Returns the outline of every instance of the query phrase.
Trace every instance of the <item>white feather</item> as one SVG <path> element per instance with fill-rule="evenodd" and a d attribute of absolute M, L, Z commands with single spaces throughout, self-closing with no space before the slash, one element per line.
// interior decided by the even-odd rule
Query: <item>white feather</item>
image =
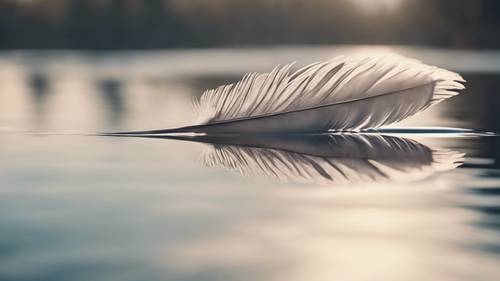
<path fill-rule="evenodd" d="M 290 69 L 292 64 L 277 67 L 269 73 L 248 73 L 242 80 L 235 84 L 224 85 L 214 89 L 206 91 L 196 103 L 196 107 L 203 118 L 202 124 L 211 125 L 208 132 L 219 133 L 272 132 L 315 132 L 329 130 L 359 130 L 378 127 L 399 121 L 443 100 L 457 94 L 457 90 L 465 89 L 461 82 L 466 82 L 459 74 L 396 55 L 387 55 L 369 56 L 357 55 L 338 57 L 326 62 L 308 65 L 292 73 Z"/>
<path fill-rule="evenodd" d="M 457 94 L 462 89 L 464 80 L 459 74 L 397 55 L 378 55 L 374 56 L 357 55 L 338 57 L 323 63 L 313 63 L 294 72 L 290 71 L 292 64 L 277 67 L 269 73 L 248 73 L 239 83 L 226 85 L 205 92 L 194 104 L 202 120 L 199 125 L 171 129 L 113 133 L 116 135 L 189 133 L 218 135 L 249 134 L 316 134 L 331 131 L 358 131 L 376 128 L 399 121 Z"/>

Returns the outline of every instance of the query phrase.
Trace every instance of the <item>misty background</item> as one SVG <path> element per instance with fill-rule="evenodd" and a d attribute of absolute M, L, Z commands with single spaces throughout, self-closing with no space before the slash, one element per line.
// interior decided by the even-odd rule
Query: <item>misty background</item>
<path fill-rule="evenodd" d="M 467 81 L 464 92 L 397 125 L 403 127 L 461 128 L 500 133 L 500 32 L 500 0 L 339 0 L 0 0 L 0 233 L 0 281 L 75 281 L 98 280 L 121 281 L 206 281 L 304 280 L 465 281 L 498 281 L 500 257 L 500 138 L 449 134 L 444 137 L 410 135 L 411 145 L 390 145 L 374 155 L 382 155 L 392 149 L 404 152 L 414 146 L 433 153 L 438 161 L 465 154 L 463 166 L 435 174 L 435 164 L 421 166 L 413 154 L 400 156 L 404 163 L 414 163 L 427 178 L 414 182 L 415 172 L 401 175 L 402 182 L 370 182 L 344 185 L 282 182 L 267 177 L 245 176 L 202 161 L 210 146 L 164 139 L 96 137 L 94 133 L 171 128 L 195 124 L 197 117 L 191 103 L 206 90 L 239 81 L 247 72 L 269 72 L 274 66 L 295 61 L 294 69 L 341 55 L 395 53 L 460 73 Z M 375 168 L 385 174 L 392 163 L 389 156 L 379 163 L 365 158 L 367 170 Z M 299 168 L 294 162 L 282 162 L 271 149 L 261 167 L 277 164 Z M 297 161 L 311 161 L 318 156 L 296 154 Z M 360 159 L 344 158 L 347 168 Z M 354 168 L 348 175 L 358 175 Z"/>
<path fill-rule="evenodd" d="M 11 0 L 0 0 L 0 49 L 139 49 L 221 47 L 292 44 L 382 44 L 419 45 L 452 48 L 500 48 L 500 16 L 500 1 L 490 0 L 469 1 L 465 0 L 383 0 L 377 1 L 361 0 L 191 0 Z"/>

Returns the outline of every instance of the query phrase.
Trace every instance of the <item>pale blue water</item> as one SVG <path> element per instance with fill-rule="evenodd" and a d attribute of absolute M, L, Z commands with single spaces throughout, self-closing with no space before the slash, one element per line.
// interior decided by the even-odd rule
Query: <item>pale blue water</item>
<path fill-rule="evenodd" d="M 301 48 L 277 49 L 103 53 L 53 52 L 11 52 L 0 55 L 0 280 L 378 280 L 498 280 L 500 256 L 500 148 L 499 138 L 450 135 L 405 135 L 417 148 L 389 158 L 385 179 L 373 182 L 341 181 L 332 183 L 313 176 L 285 177 L 289 181 L 280 181 L 275 173 L 266 174 L 266 169 L 244 169 L 240 172 L 226 169 L 224 163 L 206 161 L 214 152 L 209 145 L 163 139 L 98 137 L 79 135 L 99 131 L 167 128 L 189 124 L 194 118 L 189 101 L 207 88 L 239 79 L 244 72 L 269 70 L 275 64 L 298 60 L 298 66 L 338 54 L 358 51 L 362 47 L 322 48 Z M 496 52 L 454 51 L 389 47 L 369 48 L 364 51 L 394 51 L 461 72 L 467 81 L 467 91 L 402 125 L 467 128 L 496 132 L 500 131 L 498 87 L 500 75 L 500 55 Z M 424 162 L 430 151 L 439 152 L 440 166 Z M 349 171 L 351 179 L 367 173 L 366 168 L 356 166 Z M 417 159 L 423 161 L 417 170 L 409 168 Z M 390 167 L 405 168 L 398 174 Z"/>

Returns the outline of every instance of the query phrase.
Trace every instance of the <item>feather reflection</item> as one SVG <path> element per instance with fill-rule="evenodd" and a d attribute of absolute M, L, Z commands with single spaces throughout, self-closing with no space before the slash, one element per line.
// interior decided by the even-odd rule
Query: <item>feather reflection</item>
<path fill-rule="evenodd" d="M 363 134 L 330 134 L 329 135 L 297 136 L 227 137 L 213 137 L 209 136 L 197 137 L 193 140 L 212 143 L 211 148 L 207 150 L 204 156 L 204 161 L 207 166 L 214 167 L 221 167 L 237 171 L 243 175 L 248 176 L 261 175 L 278 179 L 283 181 L 346 184 L 347 183 L 397 181 L 411 181 L 425 178 L 435 173 L 453 169 L 462 164 L 464 154 L 455 151 L 430 148 L 414 140 L 391 136 Z"/>

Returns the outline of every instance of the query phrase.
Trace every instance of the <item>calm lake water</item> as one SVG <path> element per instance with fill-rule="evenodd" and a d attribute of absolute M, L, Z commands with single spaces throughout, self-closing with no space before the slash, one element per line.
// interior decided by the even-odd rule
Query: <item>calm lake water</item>
<path fill-rule="evenodd" d="M 313 164 L 324 164 L 323 158 L 305 156 L 298 151 L 284 152 L 273 149 L 240 150 L 229 147 L 162 139 L 97 137 L 83 134 L 106 131 L 157 129 L 190 124 L 195 119 L 190 102 L 208 88 L 238 80 L 246 71 L 267 71 L 277 64 L 297 60 L 298 66 L 337 55 L 358 52 L 395 52 L 460 72 L 467 81 L 467 89 L 461 94 L 397 126 L 432 126 L 465 128 L 500 132 L 500 97 L 500 51 L 452 51 L 420 48 L 345 46 L 338 47 L 88 53 L 65 51 L 39 52 L 0 52 L 0 280 L 362 280 L 498 280 L 500 273 L 500 142 L 498 137 L 463 136 L 455 134 L 409 135 L 366 140 L 335 138 L 326 141 L 328 153 L 339 156 L 334 161 L 345 173 L 330 171 L 330 179 L 316 169 L 300 174 Z M 236 163 L 243 153 L 261 164 Z M 268 164 L 279 156 L 287 165 L 279 167 Z"/>

